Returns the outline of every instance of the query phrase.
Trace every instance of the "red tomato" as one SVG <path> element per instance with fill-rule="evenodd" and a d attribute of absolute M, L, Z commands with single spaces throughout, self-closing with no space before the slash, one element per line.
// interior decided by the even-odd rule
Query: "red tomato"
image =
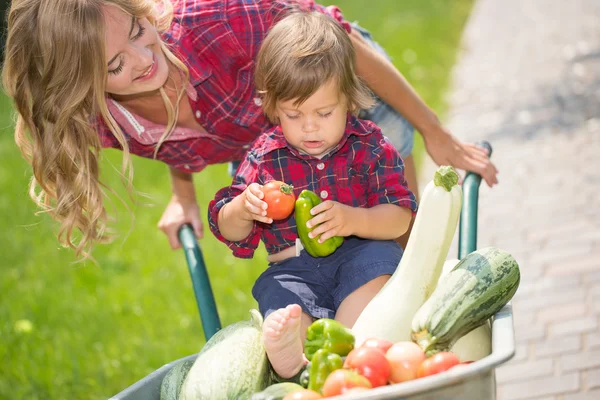
<path fill-rule="evenodd" d="M 447 370 L 451 368 L 456 365 L 460 364 L 460 360 L 454 353 L 448 352 L 440 352 L 428 358 L 419 366 L 418 373 L 418 378 L 436 374 Z"/>
<path fill-rule="evenodd" d="M 359 347 L 370 347 L 380 349 L 385 354 L 388 350 L 393 344 L 392 342 L 384 339 L 373 338 L 369 338 Z"/>
<path fill-rule="evenodd" d="M 280 220 L 289 216 L 294 209 L 296 199 L 293 190 L 293 186 L 280 181 L 271 181 L 263 185 L 262 189 L 264 196 L 262 200 L 266 202 L 267 204 L 266 216 L 275 220 Z"/>
<path fill-rule="evenodd" d="M 426 358 L 425 354 L 421 348 L 416 343 L 407 341 L 405 341 L 396 343 L 387 351 L 386 356 L 391 368 L 390 381 L 392 383 L 398 383 L 416 379 L 419 367 Z"/>
<path fill-rule="evenodd" d="M 323 397 L 318 393 L 314 391 L 307 389 L 303 389 L 296 391 L 286 394 L 283 400 L 311 400 L 322 399 Z"/>
<path fill-rule="evenodd" d="M 325 397 L 331 397 L 347 393 L 352 390 L 362 388 L 366 390 L 371 388 L 371 384 L 367 378 L 354 371 L 347 369 L 338 369 L 329 374 L 325 381 L 321 391 Z"/>
<path fill-rule="evenodd" d="M 361 375 L 367 378 L 370 382 L 373 388 L 385 385 L 387 384 L 390 374 L 390 366 L 383 352 L 378 349 L 370 347 L 360 347 L 352 350 L 348 355 L 344 363 L 344 367 L 356 370 Z"/>

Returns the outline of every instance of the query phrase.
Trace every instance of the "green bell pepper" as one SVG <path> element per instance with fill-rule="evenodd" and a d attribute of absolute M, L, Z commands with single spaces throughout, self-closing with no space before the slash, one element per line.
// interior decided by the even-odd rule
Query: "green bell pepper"
<path fill-rule="evenodd" d="M 315 321 L 308 327 L 304 348 L 305 355 L 307 359 L 312 361 L 312 359 L 318 350 L 323 349 L 341 356 L 345 356 L 354 348 L 355 338 L 352 331 L 339 322 L 328 318 L 322 318 Z"/>
<path fill-rule="evenodd" d="M 311 238 L 307 235 L 315 228 L 307 228 L 306 223 L 314 217 L 310 213 L 311 209 L 322 202 L 320 198 L 313 192 L 309 190 L 303 190 L 295 201 L 295 218 L 299 237 L 304 248 L 312 257 L 324 257 L 333 253 L 343 242 L 343 237 L 339 236 L 332 237 L 321 243 L 317 242 L 319 237 Z"/>
<path fill-rule="evenodd" d="M 336 354 L 324 349 L 319 349 L 314 355 L 311 364 L 309 375 L 308 389 L 321 393 L 321 390 L 329 374 L 334 371 L 343 367 L 343 361 L 340 355 Z"/>

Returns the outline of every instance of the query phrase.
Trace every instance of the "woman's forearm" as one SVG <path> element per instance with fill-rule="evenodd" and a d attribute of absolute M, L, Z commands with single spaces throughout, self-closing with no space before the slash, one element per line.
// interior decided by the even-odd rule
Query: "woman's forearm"
<path fill-rule="evenodd" d="M 353 224 L 352 231 L 354 235 L 367 239 L 384 240 L 396 239 L 406 232 L 412 219 L 412 213 L 410 209 L 393 204 L 381 204 L 370 208 L 352 208 L 352 215 L 350 219 Z"/>
<path fill-rule="evenodd" d="M 191 201 L 195 202 L 196 200 L 195 188 L 193 180 L 193 173 L 185 173 L 178 170 L 170 166 L 170 172 L 172 184 L 172 191 L 174 196 L 181 200 L 186 201 Z"/>
<path fill-rule="evenodd" d="M 426 105 L 402 74 L 395 68 L 393 64 L 382 55 L 376 52 L 362 37 L 359 32 L 353 30 L 350 36 L 356 51 L 356 69 L 358 74 L 375 94 L 406 118 L 423 136 L 434 135 L 442 128 L 439 120 L 435 113 Z"/>

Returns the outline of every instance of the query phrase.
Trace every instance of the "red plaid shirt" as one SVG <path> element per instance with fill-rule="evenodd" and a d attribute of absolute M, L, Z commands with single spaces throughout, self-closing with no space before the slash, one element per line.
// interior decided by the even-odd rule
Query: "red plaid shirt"
<path fill-rule="evenodd" d="M 268 224 L 255 221 L 251 233 L 243 241 L 233 242 L 226 240 L 219 231 L 217 221 L 219 211 L 224 205 L 243 192 L 250 183 L 264 184 L 272 180 L 282 181 L 293 185 L 296 197 L 306 188 L 316 193 L 324 200 L 334 200 L 353 207 L 369 208 L 381 204 L 394 204 L 409 208 L 415 213 L 418 206 L 413 193 L 409 191 L 404 175 L 404 164 L 396 148 L 382 135 L 381 131 L 374 123 L 349 116 L 345 133 L 341 141 L 331 152 L 321 159 L 302 154 L 288 144 L 278 126 L 262 135 L 248 152 L 237 171 L 231 186 L 221 189 L 209 205 L 208 218 L 211 231 L 232 250 L 234 256 L 242 258 L 251 258 L 261 239 L 269 254 L 274 254 L 294 245 L 297 237 L 296 221 L 293 214 L 286 219 Z"/>
<path fill-rule="evenodd" d="M 189 68 L 191 84 L 188 89 L 189 101 L 196 120 L 205 128 L 205 132 L 179 127 L 174 130 L 160 148 L 156 158 L 184 172 L 199 172 L 207 165 L 242 159 L 245 152 L 259 135 L 271 126 L 262 111 L 260 100 L 256 97 L 253 78 L 254 60 L 260 45 L 270 27 L 288 11 L 291 5 L 298 5 L 304 9 L 315 10 L 328 14 L 337 20 L 350 32 L 350 26 L 343 18 L 338 8 L 318 5 L 311 0 L 172 0 L 174 7 L 174 18 L 170 30 L 162 35 L 172 50 Z M 155 147 L 165 129 L 165 125 L 157 125 L 130 112 L 111 99 L 107 99 L 109 110 L 123 132 L 132 153 L 142 157 L 153 158 Z M 100 117 L 97 124 L 102 146 L 120 148 L 119 143 Z"/>

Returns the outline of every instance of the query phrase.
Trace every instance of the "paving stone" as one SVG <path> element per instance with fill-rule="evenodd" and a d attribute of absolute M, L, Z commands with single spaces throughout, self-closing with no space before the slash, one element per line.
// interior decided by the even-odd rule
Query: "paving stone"
<path fill-rule="evenodd" d="M 535 343 L 535 354 L 536 358 L 543 357 L 554 356 L 567 353 L 575 352 L 579 353 L 582 349 L 582 340 L 580 334 L 575 336 L 568 336 L 550 339 L 548 339 Z"/>
<path fill-rule="evenodd" d="M 600 254 L 590 254 L 586 256 L 581 256 L 580 258 L 571 260 L 567 263 L 563 262 L 550 264 L 546 270 L 546 274 L 560 276 L 574 273 L 591 272 L 600 269 Z"/>
<path fill-rule="evenodd" d="M 559 376 L 552 376 L 541 378 L 536 378 L 521 382 L 503 384 L 502 389 L 502 396 L 503 400 L 512 400 L 527 399 L 550 395 L 555 395 L 578 391 L 580 388 L 580 378 L 579 373 L 570 373 Z"/>
<path fill-rule="evenodd" d="M 569 320 L 574 318 L 584 316 L 586 309 L 585 302 L 574 302 L 576 303 L 571 303 L 541 310 L 537 314 L 537 323 L 545 323 L 553 321 L 562 320 Z"/>
<path fill-rule="evenodd" d="M 538 309 L 552 307 L 563 304 L 566 302 L 577 302 L 585 300 L 585 293 L 580 288 L 574 287 L 576 288 L 570 287 L 563 290 L 558 289 L 538 294 L 531 296 L 523 301 L 515 302 L 515 308 L 517 311 L 521 309 L 525 311 L 537 310 Z"/>
<path fill-rule="evenodd" d="M 600 367 L 600 350 L 591 351 L 583 352 L 576 354 L 561 356 L 560 359 L 560 367 L 562 371 L 571 371 L 583 369 L 590 368 Z"/>
<path fill-rule="evenodd" d="M 586 373 L 585 379 L 586 385 L 588 390 L 598 388 L 600 388 L 600 368 L 595 369 L 587 370 Z"/>
<path fill-rule="evenodd" d="M 595 330 L 598 326 L 597 317 L 584 317 L 558 322 L 552 323 L 549 328 L 550 336 L 554 337 L 564 335 L 570 335 L 588 332 Z"/>
<path fill-rule="evenodd" d="M 515 339 L 517 343 L 522 344 L 529 341 L 536 340 L 540 340 L 546 336 L 546 327 L 543 325 L 532 325 L 528 326 L 514 326 L 515 334 Z"/>
<path fill-rule="evenodd" d="M 587 347 L 589 349 L 593 349 L 600 348 L 600 332 L 596 331 L 597 332 L 593 332 L 587 333 L 586 337 Z"/>
<path fill-rule="evenodd" d="M 544 359 L 519 363 L 511 363 L 506 365 L 505 367 L 501 367 L 496 370 L 496 376 L 497 382 L 502 383 L 529 379 L 552 375 L 554 367 L 554 363 L 552 359 Z"/>
<path fill-rule="evenodd" d="M 592 391 L 573 394 L 568 394 L 564 396 L 564 400 L 596 400 L 600 399 L 600 390 L 592 390 Z"/>
<path fill-rule="evenodd" d="M 517 363 L 524 361 L 529 357 L 529 346 L 525 344 L 517 344 L 515 347 L 515 353 L 514 357 L 509 361 L 513 362 L 513 361 Z"/>

